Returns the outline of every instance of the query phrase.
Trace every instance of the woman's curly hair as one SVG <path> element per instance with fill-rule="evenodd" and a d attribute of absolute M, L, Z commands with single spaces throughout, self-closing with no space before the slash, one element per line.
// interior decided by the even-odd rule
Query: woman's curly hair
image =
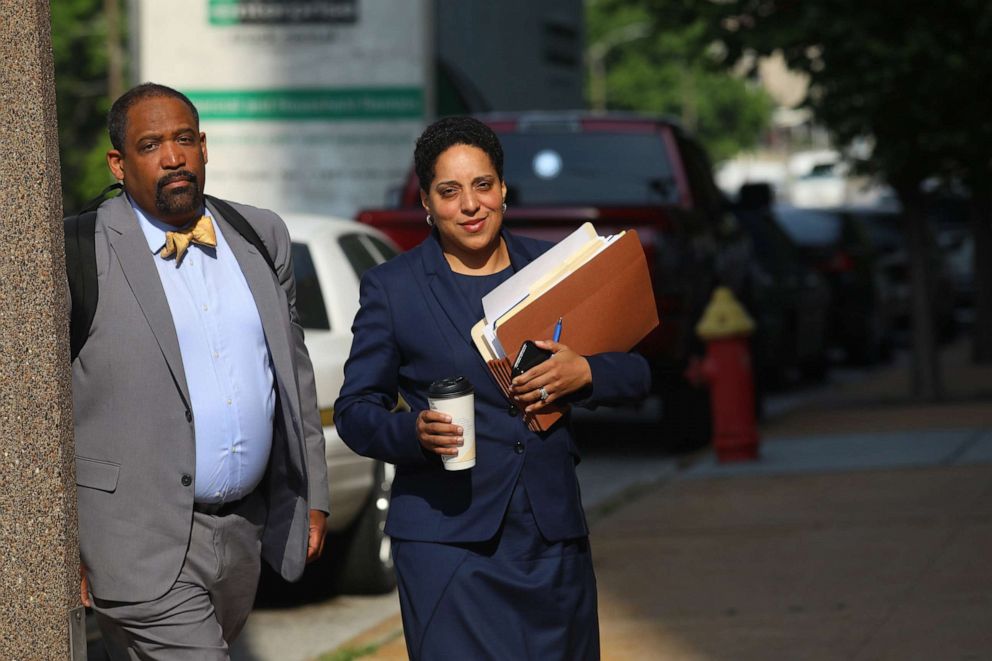
<path fill-rule="evenodd" d="M 435 167 L 438 157 L 449 148 L 456 145 L 465 145 L 477 147 L 487 154 L 500 180 L 503 181 L 503 150 L 498 138 L 491 128 L 477 119 L 466 116 L 454 116 L 443 118 L 428 126 L 417 140 L 414 153 L 415 171 L 419 181 L 420 188 L 427 192 L 435 175 Z"/>

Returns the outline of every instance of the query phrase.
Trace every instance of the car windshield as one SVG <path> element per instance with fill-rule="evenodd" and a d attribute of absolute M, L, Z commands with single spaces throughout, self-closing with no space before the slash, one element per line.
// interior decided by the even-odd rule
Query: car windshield
<path fill-rule="evenodd" d="M 791 207 L 776 207 L 775 215 L 781 226 L 793 241 L 802 246 L 822 246 L 835 243 L 841 238 L 842 226 L 842 219 L 837 214 L 823 211 Z"/>
<path fill-rule="evenodd" d="M 566 205 L 625 206 L 672 204 L 678 202 L 678 193 L 662 136 L 658 134 L 590 132 L 534 132 L 500 134 L 500 139 L 504 149 L 504 177 L 510 191 L 509 200 L 513 205 L 528 206 Z"/>

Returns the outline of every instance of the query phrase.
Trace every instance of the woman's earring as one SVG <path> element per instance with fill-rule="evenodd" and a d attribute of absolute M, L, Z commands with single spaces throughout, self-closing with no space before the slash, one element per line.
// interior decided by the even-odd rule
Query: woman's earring
<path fill-rule="evenodd" d="M 426 222 L 429 227 L 433 227 L 434 225 L 434 220 L 429 212 L 426 216 Z"/>
<path fill-rule="evenodd" d="M 507 205 L 505 201 L 502 204 L 502 212 L 506 212 L 507 208 Z"/>

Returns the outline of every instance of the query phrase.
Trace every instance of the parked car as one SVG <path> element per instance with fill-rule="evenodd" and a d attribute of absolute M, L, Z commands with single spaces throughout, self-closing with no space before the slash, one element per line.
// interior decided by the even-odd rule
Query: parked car
<path fill-rule="evenodd" d="M 752 272 L 744 300 L 757 325 L 757 331 L 752 341 L 755 370 L 763 385 L 783 384 L 791 372 L 797 371 L 806 378 L 821 379 L 826 375 L 829 363 L 829 332 L 831 293 L 825 278 L 806 263 L 800 249 L 776 221 L 772 212 L 773 193 L 769 184 L 745 184 L 740 190 L 734 211 L 753 246 Z"/>
<path fill-rule="evenodd" d="M 689 384 L 683 374 L 690 355 L 702 350 L 693 330 L 717 281 L 741 291 L 749 273 L 747 241 L 715 185 L 707 156 L 701 145 L 674 121 L 628 114 L 593 115 L 581 112 L 531 112 L 479 116 L 498 133 L 505 152 L 504 174 L 508 189 L 505 226 L 520 234 L 556 242 L 588 220 L 603 234 L 634 228 L 643 244 L 651 270 L 661 325 L 639 347 L 653 365 L 655 387 L 663 399 L 665 439 L 674 450 L 700 445 L 710 439 L 707 389 Z M 400 208 L 364 210 L 357 219 L 384 231 L 406 249 L 419 243 L 427 234 L 416 175 L 411 171 L 402 192 Z"/>
<path fill-rule="evenodd" d="M 975 247 L 971 218 L 971 202 L 968 194 L 962 191 L 950 191 L 948 192 L 936 192 L 928 197 L 927 214 L 936 235 L 936 241 L 943 253 L 946 261 L 955 306 L 965 308 L 971 307 L 975 304 L 976 291 L 974 253 Z"/>
<path fill-rule="evenodd" d="M 855 208 L 841 211 L 864 225 L 893 292 L 894 322 L 898 327 L 909 328 L 912 310 L 911 258 L 908 243 L 904 216 L 896 210 Z M 939 242 L 932 222 L 927 223 L 928 232 L 926 257 L 931 280 L 931 301 L 933 308 L 933 321 L 939 337 L 945 339 L 952 337 L 956 329 L 954 310 L 956 294 L 954 273 L 946 252 Z"/>
<path fill-rule="evenodd" d="M 324 428 L 331 512 L 327 520 L 328 544 L 324 561 L 333 564 L 331 570 L 337 591 L 357 593 L 379 593 L 391 590 L 395 586 L 389 539 L 383 532 L 394 470 L 391 465 L 357 455 L 342 442 L 333 423 L 333 405 L 343 382 L 343 368 L 351 347 L 351 326 L 359 305 L 359 279 L 366 270 L 398 254 L 399 249 L 388 237 L 373 228 L 353 221 L 315 215 L 283 214 L 290 233 L 297 295 L 296 304 L 314 369 L 318 403 Z M 273 573 L 265 582 L 280 580 Z M 311 571 L 328 569 L 319 567 Z"/>
<path fill-rule="evenodd" d="M 975 250 L 974 235 L 969 231 L 949 232 L 940 235 L 939 240 L 946 257 L 951 279 L 951 289 L 955 306 L 965 308 L 974 307 L 976 296 L 976 290 L 974 264 L 974 256 Z"/>
<path fill-rule="evenodd" d="M 830 334 L 852 363 L 873 363 L 889 354 L 893 339 L 892 330 L 897 310 L 893 283 L 873 243 L 865 222 L 852 214 L 836 210 L 808 209 L 777 205 L 773 214 L 783 229 L 800 248 L 808 263 L 828 280 L 831 291 Z"/>

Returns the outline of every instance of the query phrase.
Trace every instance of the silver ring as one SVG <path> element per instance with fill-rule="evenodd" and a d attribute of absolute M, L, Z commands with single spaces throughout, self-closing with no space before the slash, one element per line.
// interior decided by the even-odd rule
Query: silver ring
<path fill-rule="evenodd" d="M 540 399 L 543 403 L 544 402 L 549 398 L 549 394 L 543 385 L 539 390 L 540 394 Z"/>

